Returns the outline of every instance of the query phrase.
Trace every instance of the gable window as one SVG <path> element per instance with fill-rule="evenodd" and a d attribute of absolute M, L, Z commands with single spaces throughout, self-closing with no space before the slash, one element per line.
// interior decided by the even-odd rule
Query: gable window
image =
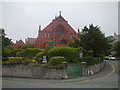
<path fill-rule="evenodd" d="M 76 35 L 70 34 L 70 39 L 73 39 L 75 36 Z"/>
<path fill-rule="evenodd" d="M 47 38 L 47 32 L 44 33 L 44 38 Z"/>
<path fill-rule="evenodd" d="M 64 36 L 64 27 L 62 26 L 58 26 L 56 30 L 56 37 L 58 38 L 62 36 L 63 34 Z"/>
<path fill-rule="evenodd" d="M 48 32 L 48 38 L 50 38 L 50 32 Z"/>
<path fill-rule="evenodd" d="M 50 32 L 45 32 L 44 34 L 44 38 L 50 38 Z"/>
<path fill-rule="evenodd" d="M 70 35 L 70 39 L 73 39 L 73 35 L 71 33 Z"/>

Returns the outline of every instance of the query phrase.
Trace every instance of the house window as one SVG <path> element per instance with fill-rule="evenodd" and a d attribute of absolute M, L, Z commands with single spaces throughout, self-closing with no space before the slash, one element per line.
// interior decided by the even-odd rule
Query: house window
<path fill-rule="evenodd" d="M 44 35 L 45 38 L 50 38 L 50 32 L 45 32 Z"/>
<path fill-rule="evenodd" d="M 49 47 L 53 46 L 51 45 L 53 44 L 49 44 Z"/>
<path fill-rule="evenodd" d="M 44 35 L 45 38 L 47 38 L 47 32 L 45 32 Z"/>
<path fill-rule="evenodd" d="M 73 39 L 75 36 L 76 35 L 70 34 L 70 39 Z"/>
<path fill-rule="evenodd" d="M 48 38 L 50 38 L 50 32 L 48 32 Z"/>
<path fill-rule="evenodd" d="M 70 35 L 70 39 L 73 39 L 73 35 L 71 33 Z"/>
<path fill-rule="evenodd" d="M 58 38 L 62 36 L 63 34 L 64 36 L 64 27 L 62 26 L 58 26 L 56 30 L 56 37 Z"/>

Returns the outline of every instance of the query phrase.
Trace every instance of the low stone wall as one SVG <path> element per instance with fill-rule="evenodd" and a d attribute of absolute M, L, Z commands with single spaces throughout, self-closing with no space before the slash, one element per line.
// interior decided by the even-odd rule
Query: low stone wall
<path fill-rule="evenodd" d="M 84 70 L 83 75 L 88 75 L 96 73 L 100 71 L 104 68 L 104 63 L 106 62 L 103 62 L 98 64 L 87 66 L 89 67 L 84 67 L 84 69 L 83 72 Z"/>
<path fill-rule="evenodd" d="M 30 78 L 45 79 L 62 79 L 66 74 L 66 70 L 64 69 L 52 69 L 44 68 L 40 66 L 38 67 L 30 65 L 4 65 L 2 68 L 2 74 L 3 76 L 14 77 L 23 77 Z"/>
<path fill-rule="evenodd" d="M 13 77 L 24 77 L 29 78 L 44 79 L 55 79 L 70 78 L 68 77 L 67 76 L 67 70 L 65 69 L 51 69 L 45 68 L 41 66 L 34 66 L 30 64 L 31 65 L 3 65 L 2 68 L 2 76 Z M 86 75 L 88 75 L 93 74 L 102 70 L 104 66 L 104 62 L 102 63 L 101 63 L 89 66 L 90 67 L 84 67 L 83 70 L 83 76 Z"/>

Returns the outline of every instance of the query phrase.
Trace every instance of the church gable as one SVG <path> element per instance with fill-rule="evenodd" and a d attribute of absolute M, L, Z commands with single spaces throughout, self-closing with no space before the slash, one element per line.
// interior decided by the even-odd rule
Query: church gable
<path fill-rule="evenodd" d="M 74 37 L 77 39 L 78 39 L 78 35 L 74 30 L 68 23 L 61 15 L 61 12 L 60 15 L 53 20 L 49 25 L 42 30 L 39 30 L 39 34 L 35 44 L 35 47 L 41 48 L 45 48 L 47 46 L 56 46 L 54 45 L 59 46 L 64 46 L 68 44 L 69 42 L 73 40 L 73 36 Z"/>

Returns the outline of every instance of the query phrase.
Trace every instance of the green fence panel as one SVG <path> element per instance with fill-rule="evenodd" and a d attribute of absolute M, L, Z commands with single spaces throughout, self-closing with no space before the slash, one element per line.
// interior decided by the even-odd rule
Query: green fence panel
<path fill-rule="evenodd" d="M 82 76 L 82 66 L 80 65 L 68 65 L 68 77 L 75 77 Z"/>

